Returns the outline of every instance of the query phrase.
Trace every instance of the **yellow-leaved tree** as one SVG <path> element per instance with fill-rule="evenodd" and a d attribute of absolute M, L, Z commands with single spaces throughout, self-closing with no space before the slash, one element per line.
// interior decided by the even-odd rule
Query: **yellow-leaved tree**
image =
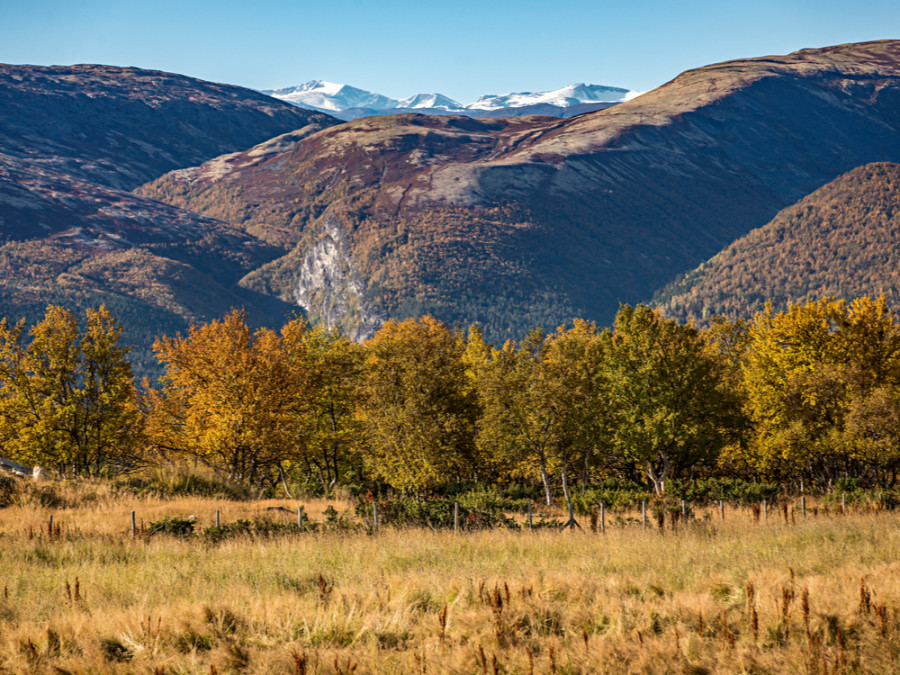
<path fill-rule="evenodd" d="M 294 414 L 298 416 L 299 432 L 297 448 L 291 456 L 291 462 L 309 479 L 317 480 L 326 491 L 343 479 L 347 472 L 356 471 L 360 480 L 361 460 L 359 450 L 360 423 L 356 413 L 362 366 L 362 348 L 335 329 L 325 326 L 308 327 L 303 321 L 292 321 L 281 330 L 281 339 L 288 366 L 296 380 L 297 396 L 302 395 Z"/>
<path fill-rule="evenodd" d="M 471 479 L 476 471 L 474 433 L 477 410 L 476 400 L 467 378 L 464 360 L 466 344 L 462 333 L 451 330 L 430 315 L 416 319 L 386 322 L 376 334 L 363 345 L 365 353 L 360 403 L 360 418 L 367 445 L 366 462 L 372 473 L 404 492 L 419 495 L 441 483 Z"/>
<path fill-rule="evenodd" d="M 895 314 L 887 307 L 885 300 L 862 297 L 850 302 L 828 298 L 790 306 L 786 311 L 777 313 L 770 307 L 754 317 L 744 370 L 744 383 L 756 429 L 755 456 L 760 469 L 770 476 L 795 477 L 824 483 L 843 476 L 857 476 L 870 469 L 894 474 L 899 466 L 895 440 L 897 432 L 891 426 L 900 383 L 900 331 Z"/>
<path fill-rule="evenodd" d="M 63 307 L 49 306 L 43 320 L 26 332 L 24 321 L 11 326 L 5 318 L 0 324 L 0 442 L 10 459 L 51 468 L 62 474 L 92 476 L 109 467 L 131 468 L 137 462 L 141 422 L 130 365 L 126 358 L 129 348 L 120 344 L 122 329 L 104 306 L 87 310 L 84 325 L 80 326 L 77 317 Z"/>
<path fill-rule="evenodd" d="M 552 490 L 557 476 L 571 514 L 570 476 L 580 468 L 585 482 L 589 465 L 596 455 L 607 434 L 605 361 L 609 345 L 609 332 L 600 332 L 592 322 L 576 321 L 571 328 L 562 327 L 550 335 L 535 330 L 518 345 L 511 341 L 485 355 L 483 349 L 471 350 L 482 354 L 479 367 L 475 369 L 482 413 L 478 426 L 478 443 L 481 453 L 499 462 L 510 475 L 528 478 L 540 477 L 546 502 L 551 504 Z"/>

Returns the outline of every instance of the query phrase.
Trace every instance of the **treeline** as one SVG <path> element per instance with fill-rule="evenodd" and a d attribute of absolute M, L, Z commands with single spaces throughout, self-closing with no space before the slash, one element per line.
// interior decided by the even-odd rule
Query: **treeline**
<path fill-rule="evenodd" d="M 829 299 L 759 313 L 750 321 L 715 320 L 703 331 L 668 320 L 645 306 L 621 306 L 611 330 L 580 320 L 546 335 L 540 331 L 498 347 L 487 343 L 478 329 L 454 330 L 431 317 L 387 322 L 368 342 L 353 343 L 334 330 L 295 320 L 278 330 L 252 330 L 241 311 L 156 341 L 153 349 L 165 372 L 159 386 L 134 383 L 120 326 L 106 308 L 87 311 L 82 321 L 63 308 L 51 306 L 38 324 L 0 322 L 0 439 L 5 457 L 67 475 L 89 476 L 190 457 L 244 484 L 292 491 L 298 483 L 326 489 L 343 484 L 385 486 L 418 497 L 461 484 L 488 486 L 533 485 L 549 501 L 557 490 L 571 503 L 572 491 L 623 480 L 663 494 L 669 481 L 727 478 L 825 491 L 838 479 L 853 479 L 856 484 L 893 488 L 900 468 L 900 323 L 883 299 L 860 298 L 851 303 Z"/>

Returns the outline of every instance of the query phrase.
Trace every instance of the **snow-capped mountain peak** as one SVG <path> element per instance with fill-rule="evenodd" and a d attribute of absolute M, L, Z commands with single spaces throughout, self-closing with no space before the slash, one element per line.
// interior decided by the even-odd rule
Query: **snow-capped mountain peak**
<path fill-rule="evenodd" d="M 578 83 L 554 90 L 545 92 L 522 92 L 503 95 L 485 95 L 465 107 L 472 110 L 492 110 L 504 108 L 511 108 L 542 104 L 555 105 L 561 107 L 569 107 L 585 103 L 622 102 L 630 91 L 622 88 Z"/>
<path fill-rule="evenodd" d="M 352 108 L 362 108 L 381 109 L 397 107 L 398 101 L 382 95 L 344 84 L 339 84 L 321 80 L 313 80 L 301 85 L 275 90 L 268 90 L 262 92 L 301 107 L 309 107 L 326 111 L 339 111 Z"/>
<path fill-rule="evenodd" d="M 448 97 L 438 93 L 421 93 L 399 100 L 397 107 L 410 109 L 429 108 L 461 109 L 464 107 L 456 101 Z"/>

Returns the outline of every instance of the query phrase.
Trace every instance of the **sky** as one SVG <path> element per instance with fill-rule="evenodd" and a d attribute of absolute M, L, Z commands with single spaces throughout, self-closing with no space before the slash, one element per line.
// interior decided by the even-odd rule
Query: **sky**
<path fill-rule="evenodd" d="M 802 48 L 900 37 L 900 3 L 896 0 L 715 0 L 615 0 L 565 0 L 556 7 L 545 0 L 453 0 L 320 0 L 314 1 L 236 0 L 0 0 L 0 62 L 45 65 L 97 63 L 165 70 L 204 79 L 262 89 L 286 87 L 317 79 L 349 84 L 399 99 L 420 92 L 440 92 L 465 104 L 484 94 L 551 90 L 577 81 L 647 91 L 669 80 L 684 70 L 730 59 L 788 53 Z"/>

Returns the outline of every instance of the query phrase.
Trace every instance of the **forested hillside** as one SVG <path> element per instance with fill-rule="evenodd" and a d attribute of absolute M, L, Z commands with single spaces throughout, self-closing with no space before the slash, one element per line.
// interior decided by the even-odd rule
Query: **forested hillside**
<path fill-rule="evenodd" d="M 716 314 L 747 318 L 762 309 L 768 299 L 777 310 L 785 309 L 789 303 L 830 296 L 848 299 L 862 295 L 884 295 L 891 306 L 900 306 L 900 164 L 874 163 L 852 170 L 779 213 L 771 222 L 740 239 L 690 273 L 659 292 L 652 301 L 670 317 L 701 322 Z"/>

